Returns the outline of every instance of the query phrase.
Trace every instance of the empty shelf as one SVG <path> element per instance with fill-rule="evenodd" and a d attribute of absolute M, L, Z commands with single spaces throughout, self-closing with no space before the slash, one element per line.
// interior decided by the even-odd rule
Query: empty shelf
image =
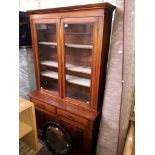
<path fill-rule="evenodd" d="M 90 87 L 90 80 L 89 79 L 81 78 L 76 76 L 66 75 L 66 81 L 70 83 L 83 86 L 88 87 Z M 56 72 L 47 70 L 47 71 L 42 72 L 41 75 L 44 76 L 55 79 L 58 79 L 58 73 Z"/>
<path fill-rule="evenodd" d="M 88 87 L 90 87 L 90 80 L 88 79 L 78 77 L 69 75 L 66 75 L 66 81 L 70 83 L 83 86 Z"/>
<path fill-rule="evenodd" d="M 55 79 L 58 79 L 58 73 L 56 72 L 51 71 L 47 70 L 48 71 L 41 72 L 41 75 L 44 76 Z"/>
<path fill-rule="evenodd" d="M 91 74 L 91 68 L 90 67 L 86 67 L 76 66 L 71 64 L 67 64 L 67 66 L 66 64 L 67 70 L 78 72 L 89 74 Z M 53 61 L 42 61 L 39 63 L 46 66 L 55 67 L 57 68 L 58 67 L 58 63 Z"/>
<path fill-rule="evenodd" d="M 85 68 L 87 67 L 76 66 L 71 64 L 67 64 L 66 66 L 67 70 L 74 71 L 74 72 L 78 72 L 82 73 L 91 74 L 91 68 L 89 67 Z"/>
<path fill-rule="evenodd" d="M 58 67 L 58 63 L 53 61 L 41 61 L 40 64 L 52 67 L 56 67 L 57 68 Z"/>
<path fill-rule="evenodd" d="M 57 46 L 57 43 L 55 42 L 38 42 L 38 44 L 45 45 L 52 45 Z"/>
<path fill-rule="evenodd" d="M 74 44 L 70 44 L 66 43 L 65 45 L 68 47 L 77 48 L 90 49 L 92 49 L 93 46 L 92 45 L 88 45 Z"/>
<path fill-rule="evenodd" d="M 27 134 L 32 131 L 32 127 L 28 125 L 21 121 L 19 121 L 19 138 L 21 138 L 25 136 Z"/>
<path fill-rule="evenodd" d="M 82 32 L 84 33 L 80 32 L 65 32 L 65 35 L 92 35 L 92 33 L 88 33 Z"/>

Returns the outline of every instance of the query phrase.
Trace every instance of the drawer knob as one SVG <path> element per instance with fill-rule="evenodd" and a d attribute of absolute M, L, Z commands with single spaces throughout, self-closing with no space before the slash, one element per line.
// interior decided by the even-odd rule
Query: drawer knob
<path fill-rule="evenodd" d="M 69 120 L 74 120 L 74 116 L 73 118 L 70 114 L 68 117 Z"/>
<path fill-rule="evenodd" d="M 45 109 L 45 106 L 41 104 L 40 103 L 40 108 Z"/>

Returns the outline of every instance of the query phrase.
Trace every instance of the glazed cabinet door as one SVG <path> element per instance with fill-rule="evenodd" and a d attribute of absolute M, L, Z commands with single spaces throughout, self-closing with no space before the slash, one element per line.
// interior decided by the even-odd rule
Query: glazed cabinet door
<path fill-rule="evenodd" d="M 37 86 L 38 90 L 46 91 L 46 93 L 51 93 L 54 95 L 59 96 L 60 94 L 60 88 L 59 90 L 60 81 L 57 79 L 60 79 L 58 74 L 59 74 L 59 60 L 58 54 L 59 56 L 58 49 L 58 25 L 56 19 L 42 19 L 38 20 L 34 20 L 32 21 L 33 25 L 32 31 L 33 35 L 32 34 L 33 37 L 34 47 L 35 66 L 36 74 Z"/>
<path fill-rule="evenodd" d="M 94 90 L 93 78 L 95 77 L 95 52 L 97 47 L 98 17 L 88 17 L 84 18 L 65 18 L 61 20 L 62 40 L 62 42 L 63 48 L 62 48 L 64 68 L 63 67 L 64 79 L 64 86 L 63 84 L 64 92 L 64 98 L 71 101 L 72 102 L 76 102 L 83 105 L 84 106 L 92 106 L 93 98 L 92 90 Z"/>

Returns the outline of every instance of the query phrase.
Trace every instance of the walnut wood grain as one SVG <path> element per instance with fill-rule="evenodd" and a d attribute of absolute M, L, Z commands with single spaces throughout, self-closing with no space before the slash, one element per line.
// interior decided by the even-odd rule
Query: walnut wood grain
<path fill-rule="evenodd" d="M 113 11 L 115 8 L 115 6 L 114 6 L 109 3 L 97 3 L 95 4 L 80 5 L 65 7 L 53 8 L 47 9 L 33 10 L 29 10 L 28 12 L 30 15 L 35 14 L 41 14 L 50 13 L 59 12 L 63 12 L 67 11 L 67 12 L 71 11 L 80 10 L 80 11 L 82 10 L 86 10 L 101 9 L 107 9 L 111 11 Z"/>
<path fill-rule="evenodd" d="M 34 10 L 27 11 L 30 15 L 31 30 L 33 47 L 34 58 L 37 90 L 30 93 L 30 100 L 35 104 L 37 124 L 38 134 L 41 138 L 43 128 L 46 123 L 52 121 L 60 123 L 68 132 L 71 136 L 73 141 L 73 149 L 71 155 L 95 155 L 95 146 L 96 146 L 102 106 L 107 64 L 109 47 L 111 26 L 112 17 L 112 13 L 115 8 L 116 7 L 108 3 L 100 3 L 96 4 L 92 4 L 48 9 Z M 42 41 L 41 44 L 38 44 L 36 27 L 34 26 L 39 23 L 52 23 L 56 24 L 56 35 L 52 36 L 57 38 L 56 42 L 54 41 L 48 42 Z M 52 59 L 47 55 L 48 59 L 40 64 L 38 56 L 39 57 L 38 48 L 50 48 L 42 54 L 46 53 L 51 48 L 58 49 L 52 52 L 57 52 L 57 63 L 49 63 L 48 61 Z M 41 89 L 41 81 L 45 82 L 49 82 L 50 77 L 41 76 L 40 68 L 44 71 L 43 73 L 56 73 L 57 77 L 56 79 L 51 80 L 50 86 L 57 81 L 58 83 L 58 92 L 56 93 L 51 90 Z M 64 24 L 86 24 L 88 23 L 93 25 L 92 31 L 92 35 L 89 31 L 80 31 L 78 35 L 76 31 L 80 30 L 80 26 L 74 31 L 69 32 L 64 30 Z M 87 79 L 90 83 L 89 87 L 79 86 L 77 81 L 66 81 L 66 74 L 80 78 Z M 71 93 L 77 89 L 87 100 L 87 101 L 74 98 L 74 92 L 73 96 L 67 94 L 67 92 Z M 66 62 L 75 66 L 74 69 L 67 69 Z M 47 38 L 51 37 L 52 33 L 46 33 Z M 88 58 L 84 61 L 80 60 L 84 57 Z M 75 68 L 77 65 L 84 68 Z M 71 55 L 76 56 L 76 61 Z M 85 68 L 89 68 L 86 73 Z M 52 60 L 56 62 L 56 58 Z M 70 87 L 70 91 L 66 89 Z M 55 76 L 50 74 L 49 76 Z"/>

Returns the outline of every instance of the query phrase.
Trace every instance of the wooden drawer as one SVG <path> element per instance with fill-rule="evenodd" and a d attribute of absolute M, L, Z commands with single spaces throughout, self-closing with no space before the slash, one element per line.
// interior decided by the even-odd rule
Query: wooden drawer
<path fill-rule="evenodd" d="M 36 108 L 43 110 L 46 112 L 50 113 L 54 113 L 55 115 L 56 111 L 56 107 L 54 107 L 50 105 L 47 104 L 35 99 L 31 99 L 31 100 L 34 104 Z"/>
<path fill-rule="evenodd" d="M 59 109 L 58 108 L 57 114 L 58 112 L 58 115 L 62 116 L 70 120 L 81 124 L 87 126 L 88 124 L 88 120 L 85 119 L 75 115 L 63 110 Z"/>

